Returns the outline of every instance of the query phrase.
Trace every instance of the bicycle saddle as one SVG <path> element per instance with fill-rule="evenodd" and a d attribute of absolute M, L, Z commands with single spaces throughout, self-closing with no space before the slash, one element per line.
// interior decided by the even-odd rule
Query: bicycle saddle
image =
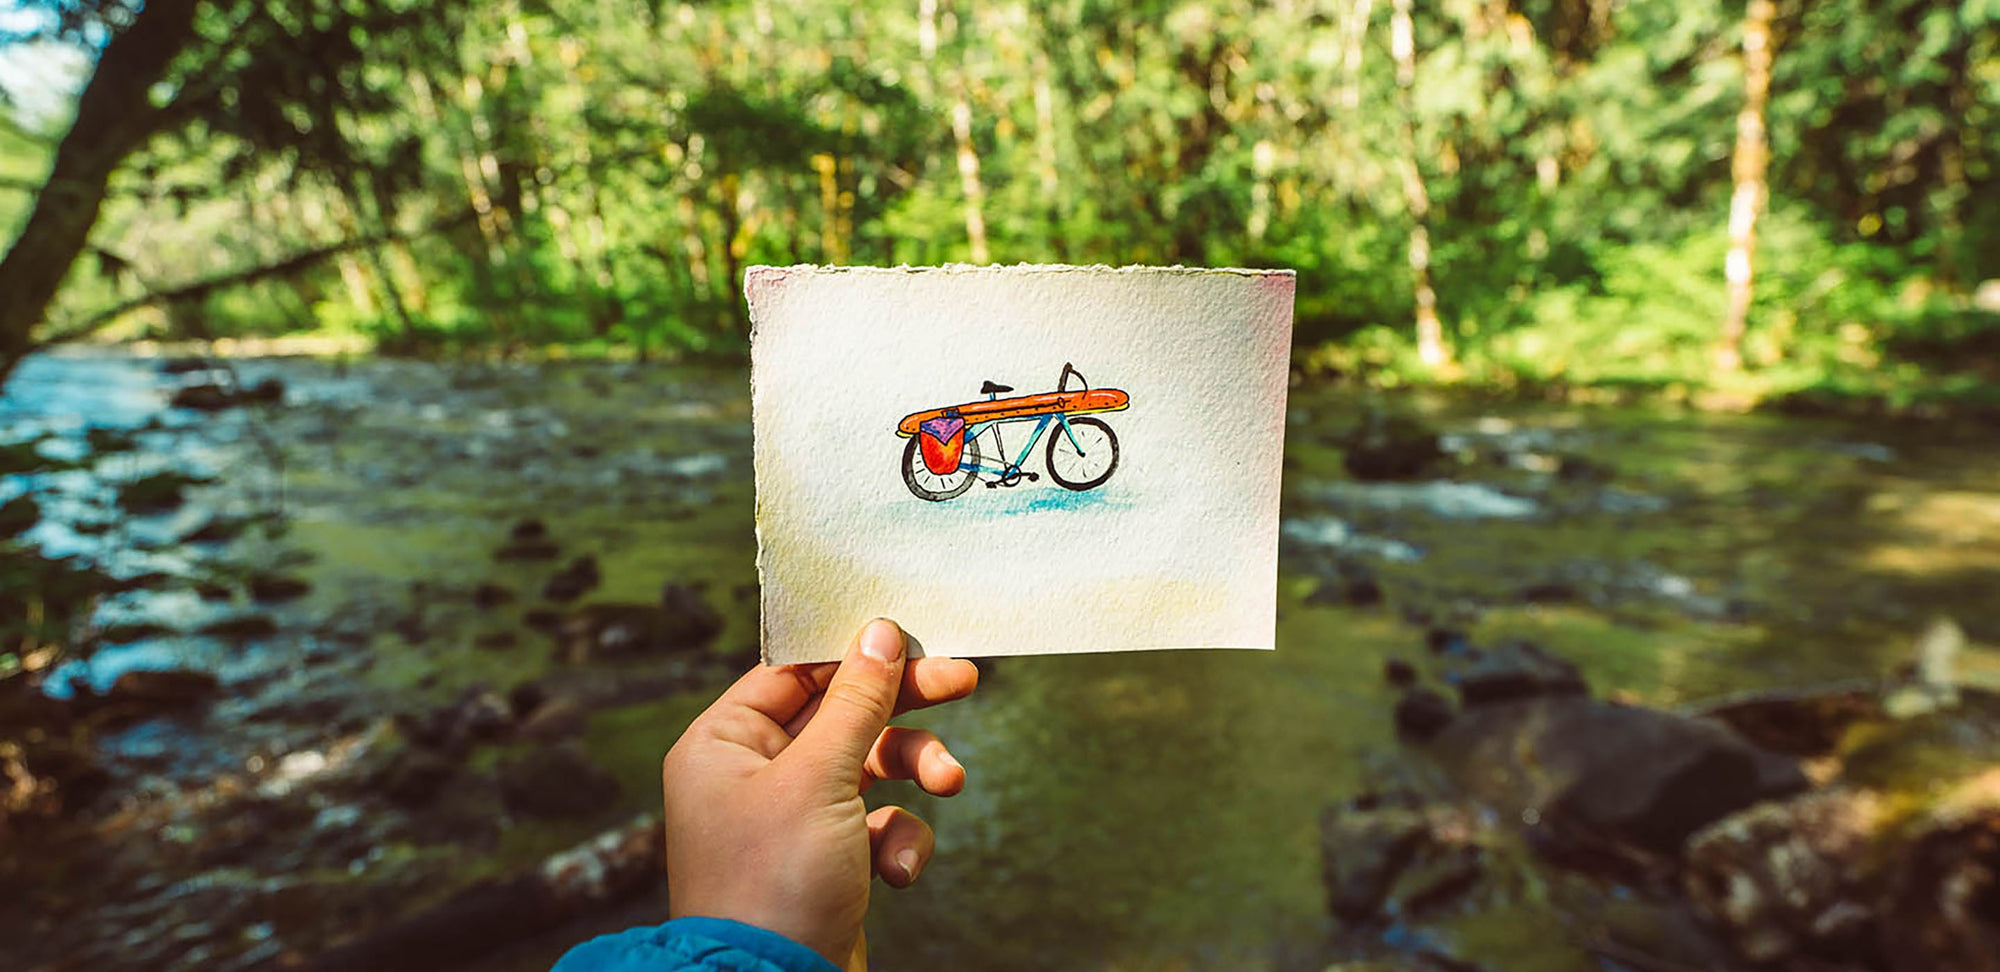
<path fill-rule="evenodd" d="M 997 394 L 1009 392 L 1015 389 L 1011 386 L 996 383 L 990 380 L 983 381 L 979 394 Z"/>

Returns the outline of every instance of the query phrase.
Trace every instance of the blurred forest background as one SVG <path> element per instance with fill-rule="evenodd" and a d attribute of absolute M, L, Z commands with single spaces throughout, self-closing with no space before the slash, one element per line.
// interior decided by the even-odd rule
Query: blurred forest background
<path fill-rule="evenodd" d="M 1171 652 L 988 661 L 978 697 L 919 717 L 975 766 L 974 795 L 944 804 L 897 782 L 869 791 L 932 819 L 941 842 L 920 894 L 878 897 L 867 935 L 882 969 L 1231 970 L 1423 969 L 1993 971 L 2000 948 L 2000 52 L 2000 0 L 1268 0 L 907 0 L 894 4 L 761 0 L 0 0 L 0 968 L 166 972 L 540 972 L 577 940 L 667 914 L 658 829 L 660 751 L 763 646 L 742 274 L 753 263 L 1039 262 L 1280 266 L 1299 271 L 1273 652 Z M 957 500 L 1003 514 L 1068 515 L 1032 485 Z M 854 474 L 888 477 L 902 444 L 853 442 Z M 35 353 L 84 341 L 128 345 L 105 353 Z"/>
<path fill-rule="evenodd" d="M 297 332 L 350 336 L 396 352 L 486 351 L 740 356 L 746 347 L 739 274 L 750 263 L 1072 262 L 1296 267 L 1302 367 L 1377 383 L 1470 382 L 1532 389 L 1621 386 L 1753 401 L 1780 395 L 1906 406 L 1992 399 L 2000 346 L 2000 56 L 2000 1 L 1753 0 L 1705 6 L 1662 0 L 1286 0 L 1278 3 L 922 0 L 899 4 L 518 0 L 473 4 L 391 0 L 15 1 L 0 21 L 15 96 L 0 105 L 0 364 L 45 343 L 87 337 L 205 338 Z M 78 50 L 80 97 L 27 104 L 22 79 Z"/>

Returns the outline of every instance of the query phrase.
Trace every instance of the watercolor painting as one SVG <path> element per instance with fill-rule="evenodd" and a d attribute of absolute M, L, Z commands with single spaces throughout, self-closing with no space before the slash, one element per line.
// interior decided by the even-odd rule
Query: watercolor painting
<path fill-rule="evenodd" d="M 899 422 L 895 434 L 909 440 L 902 452 L 902 478 L 910 493 L 922 500 L 939 502 L 956 498 L 980 480 L 990 489 L 1040 481 L 1040 475 L 1026 469 L 1026 463 L 1047 434 L 1045 468 L 1053 483 L 1076 492 L 1102 486 L 1118 468 L 1119 444 L 1115 432 L 1104 420 L 1087 415 L 1125 410 L 1130 396 L 1120 389 L 1093 389 L 1071 363 L 1064 363 L 1054 391 L 1000 398 L 1016 389 L 988 379 L 979 390 L 987 399 L 911 413 Z M 1010 451 L 1004 431 L 1011 426 L 1018 430 L 1019 451 Z M 1079 387 L 1070 389 L 1072 378 Z"/>
<path fill-rule="evenodd" d="M 752 329 L 752 389 L 762 650 L 769 663 L 827 660 L 868 617 L 893 616 L 930 653 L 971 656 L 1183 648 L 1270 648 L 1274 638 L 1278 517 L 1294 276 L 1290 271 L 1136 267 L 952 266 L 935 268 L 753 267 L 745 274 Z"/>

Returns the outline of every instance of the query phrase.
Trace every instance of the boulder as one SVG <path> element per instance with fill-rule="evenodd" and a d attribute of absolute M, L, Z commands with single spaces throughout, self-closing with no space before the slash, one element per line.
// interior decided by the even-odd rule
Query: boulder
<path fill-rule="evenodd" d="M 215 412 L 250 404 L 274 404 L 283 401 L 286 389 L 285 382 L 275 377 L 267 377 L 246 388 L 235 388 L 213 381 L 198 381 L 182 386 L 169 398 L 169 407 L 200 411 Z"/>
<path fill-rule="evenodd" d="M 5 836 L 9 820 L 17 816 L 46 817 L 79 809 L 110 787 L 113 780 L 87 745 L 79 744 L 68 735 L 38 734 L 19 740 L 0 740 L 0 836 Z"/>
<path fill-rule="evenodd" d="M 475 586 L 472 595 L 472 604 L 482 609 L 488 609 L 512 602 L 516 598 L 512 589 L 490 582 L 483 582 Z"/>
<path fill-rule="evenodd" d="M 1419 478 L 1436 470 L 1443 463 L 1445 456 L 1438 433 L 1416 417 L 1401 413 L 1371 411 L 1364 415 L 1360 423 L 1337 443 L 1343 450 L 1343 465 L 1355 479 L 1367 481 Z"/>
<path fill-rule="evenodd" d="M 197 633 L 206 636 L 235 641 L 248 641 L 269 638 L 279 631 L 276 622 L 264 614 L 240 614 L 219 619 L 201 627 Z"/>
<path fill-rule="evenodd" d="M 192 528 L 179 538 L 181 543 L 192 544 L 216 544 L 229 543 L 243 534 L 251 521 L 243 518 L 215 517 L 198 527 Z"/>
<path fill-rule="evenodd" d="M 549 700 L 537 707 L 519 722 L 516 728 L 516 736 L 521 739 L 544 741 L 575 737 L 583 734 L 588 727 L 588 714 L 577 701 L 564 697 L 558 697 Z"/>
<path fill-rule="evenodd" d="M 537 607 L 523 611 L 522 622 L 531 629 L 553 637 L 560 636 L 568 617 L 564 612 L 551 608 Z"/>
<path fill-rule="evenodd" d="M 42 513 L 38 500 L 32 494 L 22 494 L 0 504 L 0 539 L 10 538 L 21 534 L 34 527 L 40 520 Z"/>
<path fill-rule="evenodd" d="M 1575 666 L 1529 642 L 1515 641 L 1482 651 L 1461 668 L 1447 675 L 1447 680 L 1456 684 L 1462 704 L 1468 707 L 1523 698 L 1583 694 L 1588 686 Z"/>
<path fill-rule="evenodd" d="M 1397 688 L 1408 688 L 1415 684 L 1418 679 L 1418 672 L 1408 661 L 1398 658 L 1388 658 L 1384 664 L 1384 677 L 1387 684 Z"/>
<path fill-rule="evenodd" d="M 103 702 L 122 705 L 135 705 L 154 710 L 188 707 L 208 701 L 220 692 L 220 683 L 214 675 L 204 672 L 188 670 L 142 670 L 126 671 L 116 679 L 103 697 Z"/>
<path fill-rule="evenodd" d="M 1838 958 L 1889 972 L 2000 972 L 2000 770 L 1989 770 L 1955 782 L 1930 781 L 1922 793 L 1889 793 L 1841 784 L 1784 801 L 1753 807 L 1706 828 L 1691 841 L 1683 879 L 1688 896 L 1746 957 L 1768 967 L 1813 967 L 1812 962 Z"/>
<path fill-rule="evenodd" d="M 1364 921 L 1379 915 L 1394 883 L 1429 839 L 1429 824 L 1419 809 L 1399 803 L 1384 807 L 1373 797 L 1365 797 L 1330 809 L 1320 819 L 1322 877 L 1333 916 L 1349 922 Z"/>
<path fill-rule="evenodd" d="M 656 818 L 639 818 L 547 859 L 526 871 L 509 876 L 483 879 L 411 914 L 386 922 L 299 963 L 306 972 L 423 972 L 456 966 L 577 919 L 603 913 L 653 887 L 664 874 L 662 829 Z"/>
<path fill-rule="evenodd" d="M 220 367 L 219 363 L 207 358 L 197 356 L 165 357 L 159 362 L 158 369 L 161 374 L 180 375 L 211 370 Z"/>
<path fill-rule="evenodd" d="M 599 585 L 601 577 L 596 559 L 593 555 L 584 555 L 574 559 L 548 580 L 542 592 L 545 599 L 561 603 L 570 603 Z"/>
<path fill-rule="evenodd" d="M 1837 788 L 1804 794 L 1792 800 L 1757 805 L 1706 827 L 1689 842 L 1682 882 L 1689 897 L 1728 937 L 1740 955 L 1755 962 L 1772 963 L 1802 954 L 1858 954 L 1872 948 L 1883 879 L 1873 846 L 1888 811 L 1881 801 L 1869 792 Z"/>
<path fill-rule="evenodd" d="M 279 575 L 258 575 L 250 578 L 247 587 L 252 600 L 262 603 L 289 601 L 302 597 L 312 589 L 310 583 L 302 578 Z"/>
<path fill-rule="evenodd" d="M 499 740 L 510 734 L 515 723 L 515 712 L 508 700 L 489 690 L 474 687 L 455 701 L 426 711 L 400 714 L 394 718 L 398 729 L 413 744 L 453 753 L 462 753 L 474 743 Z"/>
<path fill-rule="evenodd" d="M 178 633 L 168 627 L 154 622 L 125 622 L 105 626 L 99 633 L 98 640 L 108 644 L 127 644 L 135 642 L 173 636 Z"/>
<path fill-rule="evenodd" d="M 1947 969 L 1968 972 L 2000 972 L 2000 806 L 1989 805 L 1959 818 L 1936 824 L 1903 849 L 1883 908 L 1881 948 L 1894 972 L 1924 972 Z M 1991 776 L 1991 789 L 2000 793 L 2000 770 Z"/>
<path fill-rule="evenodd" d="M 679 585 L 667 585 L 660 606 L 611 603 L 586 604 L 563 622 L 559 630 L 560 652 L 571 662 L 644 654 L 693 651 L 707 647 L 722 629 L 722 618 L 694 589 Z"/>
<path fill-rule="evenodd" d="M 1393 716 L 1398 737 L 1410 742 L 1423 743 L 1433 740 L 1457 715 L 1457 709 L 1443 696 L 1427 689 L 1416 689 L 1405 694 L 1395 706 Z"/>
<path fill-rule="evenodd" d="M 275 377 L 265 377 L 237 394 L 238 401 L 244 403 L 273 404 L 282 402 L 286 389 L 285 382 Z"/>
<path fill-rule="evenodd" d="M 578 746 L 567 744 L 538 746 L 520 755 L 504 759 L 499 763 L 497 774 L 503 800 L 510 811 L 538 817 L 559 818 L 587 816 L 607 808 L 616 800 L 619 788 L 616 778 L 600 767 Z"/>
<path fill-rule="evenodd" d="M 1834 752 L 1852 726 L 1886 718 L 1876 686 L 1855 684 L 1809 690 L 1763 692 L 1716 701 L 1702 707 L 1696 714 L 1718 721 L 1763 748 L 1804 758 L 1820 757 Z"/>
<path fill-rule="evenodd" d="M 209 480 L 179 472 L 168 470 L 147 475 L 120 485 L 117 491 L 117 505 L 127 513 L 146 514 L 166 512 L 179 508 L 184 502 L 184 489 L 189 486 L 206 484 Z"/>
<path fill-rule="evenodd" d="M 1575 694 L 1491 702 L 1467 707 L 1432 740 L 1431 747 L 1471 794 L 1509 814 L 1530 811 L 1574 841 L 1676 856 L 1687 838 L 1704 826 L 1755 803 L 1799 793 L 1810 785 L 1796 760 L 1757 747 L 1716 723 L 1659 711 L 1611 704 Z"/>
<path fill-rule="evenodd" d="M 408 809 L 421 809 L 433 803 L 459 770 L 455 761 L 432 749 L 412 747 L 398 754 L 373 781 L 373 788 L 392 803 Z"/>
<path fill-rule="evenodd" d="M 210 580 L 198 582 L 194 585 L 194 590 L 200 600 L 207 602 L 226 602 L 234 599 L 234 591 L 230 586 L 222 582 Z"/>
<path fill-rule="evenodd" d="M 698 584 L 679 584 L 670 582 L 663 586 L 660 602 L 664 610 L 678 617 L 695 638 L 705 643 L 713 639 L 723 628 L 723 618 L 706 600 L 703 586 Z"/>
<path fill-rule="evenodd" d="M 175 391 L 169 400 L 169 407 L 211 412 L 225 410 L 238 404 L 236 396 L 228 389 L 219 384 L 210 382 L 200 382 L 181 387 Z"/>

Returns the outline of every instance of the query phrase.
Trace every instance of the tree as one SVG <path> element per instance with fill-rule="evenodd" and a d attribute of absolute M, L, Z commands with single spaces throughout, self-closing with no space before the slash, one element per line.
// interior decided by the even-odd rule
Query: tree
<path fill-rule="evenodd" d="M 1403 117 L 1404 152 L 1399 166 L 1410 226 L 1407 252 L 1412 281 L 1417 342 L 1420 359 L 1428 368 L 1440 368 L 1449 358 L 1437 309 L 1437 298 L 1431 282 L 1430 197 L 1418 160 L 1419 154 L 1413 90 L 1416 80 L 1414 26 L 1411 14 L 1411 0 L 1394 0 L 1392 7 L 1392 54 L 1395 60 L 1400 109 Z"/>
<path fill-rule="evenodd" d="M 1736 119 L 1736 139 L 1732 162 L 1734 186 L 1730 204 L 1729 227 L 1730 246 L 1725 266 L 1728 289 L 1728 302 L 1716 356 L 1717 367 L 1726 372 L 1741 369 L 1741 344 L 1754 294 L 1754 253 L 1756 223 L 1766 204 L 1769 140 L 1766 131 L 1766 109 L 1770 92 L 1773 58 L 1772 23 L 1777 11 L 1773 0 L 1749 0 L 1743 26 L 1744 101 Z"/>
<path fill-rule="evenodd" d="M 83 253 L 102 206 L 111 175 L 125 159 L 176 118 L 186 116 L 189 105 L 175 100 L 156 105 L 149 94 L 167 75 L 170 64 L 195 38 L 196 0 L 150 0 L 137 9 L 113 2 L 60 7 L 58 34 L 79 38 L 93 25 L 114 31 L 78 104 L 75 121 L 58 146 L 52 169 L 22 230 L 0 261 L 0 294 L 9 295 L 0 305 L 0 383 L 32 348 L 32 334 L 73 263 Z"/>

